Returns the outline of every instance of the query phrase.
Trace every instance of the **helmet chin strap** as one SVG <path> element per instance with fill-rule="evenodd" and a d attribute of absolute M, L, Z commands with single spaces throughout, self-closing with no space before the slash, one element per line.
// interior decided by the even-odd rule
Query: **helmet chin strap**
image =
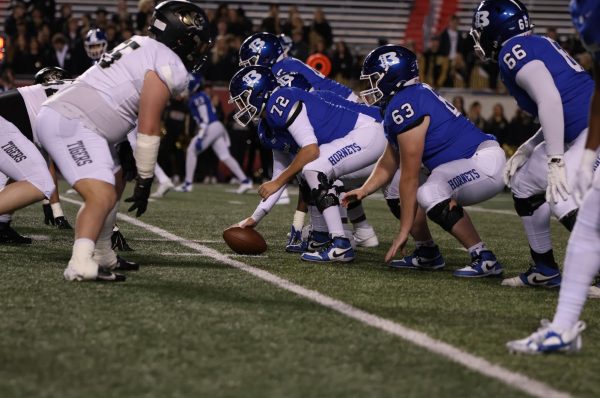
<path fill-rule="evenodd" d="M 415 77 L 415 78 L 409 80 L 404 83 L 404 87 L 416 84 L 420 82 L 420 78 L 419 77 Z"/>

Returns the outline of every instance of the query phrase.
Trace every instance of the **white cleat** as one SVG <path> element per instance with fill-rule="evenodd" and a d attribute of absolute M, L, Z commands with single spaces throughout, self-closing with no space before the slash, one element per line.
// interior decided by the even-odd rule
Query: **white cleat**
<path fill-rule="evenodd" d="M 290 204 L 290 200 L 289 193 L 287 188 L 285 188 L 280 197 L 276 203 L 276 205 L 286 205 Z"/>
<path fill-rule="evenodd" d="M 192 192 L 193 190 L 193 184 L 191 183 L 184 182 L 184 183 L 176 187 L 175 190 L 176 192 L 187 193 Z"/>
<path fill-rule="evenodd" d="M 379 242 L 374 229 L 370 226 L 366 228 L 357 228 L 353 235 L 357 246 L 362 247 L 377 247 L 379 244 Z"/>
<path fill-rule="evenodd" d="M 72 195 L 77 194 L 77 191 L 75 189 L 71 188 L 69 189 L 63 194 L 68 195 Z"/>
<path fill-rule="evenodd" d="M 245 179 L 247 180 L 242 181 L 238 188 L 235 192 L 237 193 L 235 194 L 243 194 L 247 192 L 249 190 L 253 188 L 253 185 L 251 180 L 249 179 Z"/>
<path fill-rule="evenodd" d="M 63 274 L 65 279 L 68 281 L 79 281 L 96 280 L 98 273 L 98 269 L 99 267 L 97 263 L 91 259 L 87 259 L 83 261 L 76 261 L 73 259 L 71 259 L 68 264 L 68 265 Z"/>
<path fill-rule="evenodd" d="M 588 298 L 600 299 L 600 283 L 599 283 L 591 286 L 590 287 L 588 291 Z"/>
<path fill-rule="evenodd" d="M 175 188 L 174 184 L 169 180 L 167 181 L 169 182 L 159 184 L 158 188 L 157 189 L 154 193 L 150 195 L 150 197 L 155 198 L 161 198 L 165 196 L 170 190 Z"/>
<path fill-rule="evenodd" d="M 540 328 L 535 332 L 526 338 L 518 340 L 510 341 L 505 345 L 510 353 L 535 355 L 544 353 L 559 352 L 574 353 L 580 351 L 582 346 L 581 334 L 586 327 L 585 322 L 581 321 L 576 322 L 571 329 L 567 330 L 562 333 L 552 329 L 551 324 L 548 320 L 542 320 Z"/>

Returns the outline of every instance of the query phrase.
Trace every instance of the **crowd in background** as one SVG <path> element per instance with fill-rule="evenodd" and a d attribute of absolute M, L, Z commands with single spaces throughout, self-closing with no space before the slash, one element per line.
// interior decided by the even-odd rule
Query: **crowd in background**
<path fill-rule="evenodd" d="M 30 76 L 44 66 L 60 66 L 76 77 L 92 65 L 84 50 L 83 41 L 89 28 L 101 28 L 108 38 L 108 50 L 135 34 L 146 35 L 155 0 L 139 0 L 136 14 L 129 14 L 126 0 L 117 0 L 117 13 L 109 13 L 100 7 L 93 13 L 75 17 L 70 4 L 57 5 L 55 0 L 12 0 L 10 12 L 5 22 L 6 48 L 0 74 L 0 91 L 14 87 L 15 76 L 24 75 Z M 315 8 L 312 19 L 305 22 L 296 6 L 290 6 L 283 16 L 277 4 L 271 4 L 267 14 L 260 24 L 253 24 L 241 6 L 231 6 L 222 2 L 216 9 L 206 9 L 216 42 L 202 71 L 206 81 L 225 84 L 238 68 L 238 50 L 244 38 L 257 30 L 289 35 L 293 43 L 289 55 L 304 61 L 313 53 L 325 54 L 332 61 L 331 77 L 358 90 L 358 80 L 363 54 L 357 54 L 342 40 L 336 40 L 322 8 Z M 504 88 L 498 80 L 498 64 L 482 64 L 474 54 L 471 41 L 466 32 L 460 32 L 458 17 L 452 17 L 445 29 L 430 39 L 425 51 L 417 52 L 421 73 L 421 80 L 436 88 L 446 87 L 488 89 L 502 93 Z M 472 102 L 466 112 L 462 98 L 458 97 L 453 101 L 461 111 L 483 130 L 496 136 L 509 155 L 538 128 L 531 117 L 520 111 L 513 116 L 506 116 L 500 104 L 494 106 L 493 114 L 487 121 L 481 117 L 481 104 Z M 225 118 L 218 96 L 214 96 L 214 104 L 220 111 L 232 137 L 232 153 L 246 169 L 247 174 L 253 174 L 256 153 L 260 153 L 261 165 L 269 165 L 269 155 L 260 151 L 254 132 L 240 127 L 230 119 Z M 178 135 L 182 131 L 181 114 L 187 112 L 185 105 L 174 101 L 166 114 L 166 126 L 173 122 L 168 130 L 179 131 L 177 136 L 170 136 L 165 147 L 179 151 L 185 150 L 186 141 Z M 586 68 L 591 68 L 591 61 L 576 38 L 559 39 L 556 29 L 550 28 L 544 33 L 556 40 Z M 217 159 L 208 150 L 198 169 L 207 176 L 209 181 L 217 172 Z M 177 174 L 182 167 L 181 160 L 163 149 L 160 161 L 171 174 Z M 256 178 L 268 178 L 268 166 L 262 166 Z M 407 41 L 404 45 L 414 50 L 416 45 Z"/>

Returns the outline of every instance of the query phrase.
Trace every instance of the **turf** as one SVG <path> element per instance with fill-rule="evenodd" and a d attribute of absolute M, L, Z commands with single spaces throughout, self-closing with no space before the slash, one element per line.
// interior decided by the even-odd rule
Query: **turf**
<path fill-rule="evenodd" d="M 136 251 L 125 256 L 142 264 L 142 271 L 129 273 L 128 281 L 122 284 L 68 283 L 61 278 L 72 245 L 72 234 L 43 226 L 40 206 L 33 206 L 18 213 L 13 224 L 20 232 L 38 237 L 31 247 L 0 246 L 0 397 L 99 397 L 112 396 L 145 397 L 213 396 L 276 397 L 420 396 L 437 397 L 474 396 L 522 396 L 517 390 L 471 371 L 402 340 L 352 320 L 187 249 L 124 222 L 120 227 Z M 597 396 L 600 340 L 599 321 L 600 301 L 589 301 L 583 316 L 589 327 L 584 333 L 584 351 L 574 356 L 521 357 L 506 354 L 504 342 L 532 333 L 542 317 L 552 317 L 558 291 L 502 288 L 499 279 L 465 281 L 452 277 L 452 271 L 468 262 L 468 256 L 452 238 L 436 227 L 431 227 L 446 259 L 447 269 L 437 272 L 397 272 L 382 266 L 382 259 L 398 226 L 381 199 L 375 197 L 364 204 L 382 243 L 378 248 L 361 250 L 355 263 L 342 265 L 314 265 L 300 262 L 296 256 L 282 252 L 294 206 L 278 206 L 258 227 L 270 246 L 265 256 L 240 260 L 383 317 L 393 320 L 577 396 Z M 142 220 L 230 255 L 230 251 L 221 240 L 222 229 L 250 215 L 259 199 L 253 194 L 237 196 L 229 192 L 230 186 L 199 186 L 190 194 L 169 193 L 164 199 L 153 202 Z M 510 277 L 528 267 L 528 246 L 508 194 L 478 206 L 470 213 L 484 240 L 497 253 Z M 552 224 L 557 257 L 563 257 L 567 234 L 557 222 Z M 64 203 L 68 218 L 73 221 L 78 207 Z"/>

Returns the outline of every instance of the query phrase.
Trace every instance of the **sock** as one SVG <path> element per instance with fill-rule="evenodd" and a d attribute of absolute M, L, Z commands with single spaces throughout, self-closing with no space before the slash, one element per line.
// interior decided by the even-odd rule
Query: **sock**
<path fill-rule="evenodd" d="M 51 204 L 51 207 L 53 215 L 54 218 L 63 217 L 64 215 L 60 202 L 55 203 Z"/>
<path fill-rule="evenodd" d="M 156 163 L 154 170 L 154 174 L 160 184 L 170 184 L 171 182 L 170 178 L 168 177 L 161 167 L 157 164 Z"/>
<path fill-rule="evenodd" d="M 4 214 L 0 215 L 0 223 L 10 223 L 11 219 L 12 219 L 12 215 L 10 214 Z"/>
<path fill-rule="evenodd" d="M 600 194 L 593 195 L 598 191 L 594 190 L 588 194 L 588 198 L 594 198 L 596 202 L 592 203 L 591 199 L 585 201 L 580 209 L 579 217 L 569 240 L 565 260 L 564 271 L 561 284 L 557 309 L 551 325 L 559 331 L 564 331 L 571 328 L 578 321 L 588 294 L 588 290 L 594 278 L 600 270 L 600 226 L 596 224 L 599 216 L 590 211 L 590 207 L 596 207 Z"/>
<path fill-rule="evenodd" d="M 339 206 L 339 210 L 341 219 L 343 224 L 348 223 L 348 216 L 347 209 L 341 206 Z"/>
<path fill-rule="evenodd" d="M 185 184 L 193 184 L 195 171 L 197 164 L 197 160 L 198 154 L 195 149 L 196 139 L 192 139 L 190 143 L 186 152 L 185 175 Z"/>
<path fill-rule="evenodd" d="M 430 240 L 426 241 L 415 241 L 416 248 L 425 247 L 435 247 L 436 245 L 434 241 L 433 240 Z"/>
<path fill-rule="evenodd" d="M 304 225 L 304 224 L 306 213 L 298 210 L 296 210 L 294 215 L 293 222 L 293 226 L 295 230 L 300 231 L 301 231 Z"/>
<path fill-rule="evenodd" d="M 338 206 L 332 206 L 325 209 L 322 214 L 328 229 L 329 233 L 332 237 L 345 237 L 343 226 L 340 215 L 339 208 Z"/>
<path fill-rule="evenodd" d="M 558 265 L 555 260 L 553 253 L 553 249 L 543 253 L 539 253 L 530 248 L 530 253 L 533 260 L 535 264 L 540 263 L 551 268 L 558 270 Z"/>
<path fill-rule="evenodd" d="M 328 232 L 327 223 L 326 225 L 325 220 L 323 216 L 318 210 L 315 206 L 309 206 L 309 210 L 310 214 L 312 227 L 313 231 L 326 232 Z"/>
<path fill-rule="evenodd" d="M 536 209 L 532 216 L 525 216 L 521 217 L 522 222 L 526 233 L 529 244 L 532 250 L 538 253 L 544 253 L 552 249 L 552 245 L 550 229 L 550 207 L 548 203 L 545 203 L 537 209 Z"/>
<path fill-rule="evenodd" d="M 229 157 L 222 159 L 222 161 L 229 169 L 241 183 L 247 183 L 250 181 L 249 180 L 239 165 L 237 161 L 233 157 L 229 156 Z"/>
<path fill-rule="evenodd" d="M 47 199 L 43 199 L 42 202 L 43 205 L 49 205 L 50 203 L 51 202 Z"/>
<path fill-rule="evenodd" d="M 371 227 L 367 220 L 361 200 L 356 202 L 353 202 L 349 204 L 347 211 L 348 213 L 348 217 L 353 225 L 355 229 L 364 228 L 366 229 Z"/>
<path fill-rule="evenodd" d="M 72 255 L 71 260 L 78 261 L 85 261 L 91 259 L 95 247 L 95 243 L 91 239 L 85 238 L 80 238 L 75 240 L 73 247 Z"/>
<path fill-rule="evenodd" d="M 108 214 L 96 242 L 94 253 L 94 259 L 99 265 L 108 267 L 116 265 L 116 254 L 112 249 L 112 245 L 111 236 L 116 219 L 116 215 L 118 210 L 118 205 L 117 203 Z"/>
<path fill-rule="evenodd" d="M 470 253 L 471 257 L 475 257 L 479 255 L 481 251 L 483 251 L 487 250 L 487 248 L 484 242 L 480 242 L 468 248 L 468 252 Z"/>

